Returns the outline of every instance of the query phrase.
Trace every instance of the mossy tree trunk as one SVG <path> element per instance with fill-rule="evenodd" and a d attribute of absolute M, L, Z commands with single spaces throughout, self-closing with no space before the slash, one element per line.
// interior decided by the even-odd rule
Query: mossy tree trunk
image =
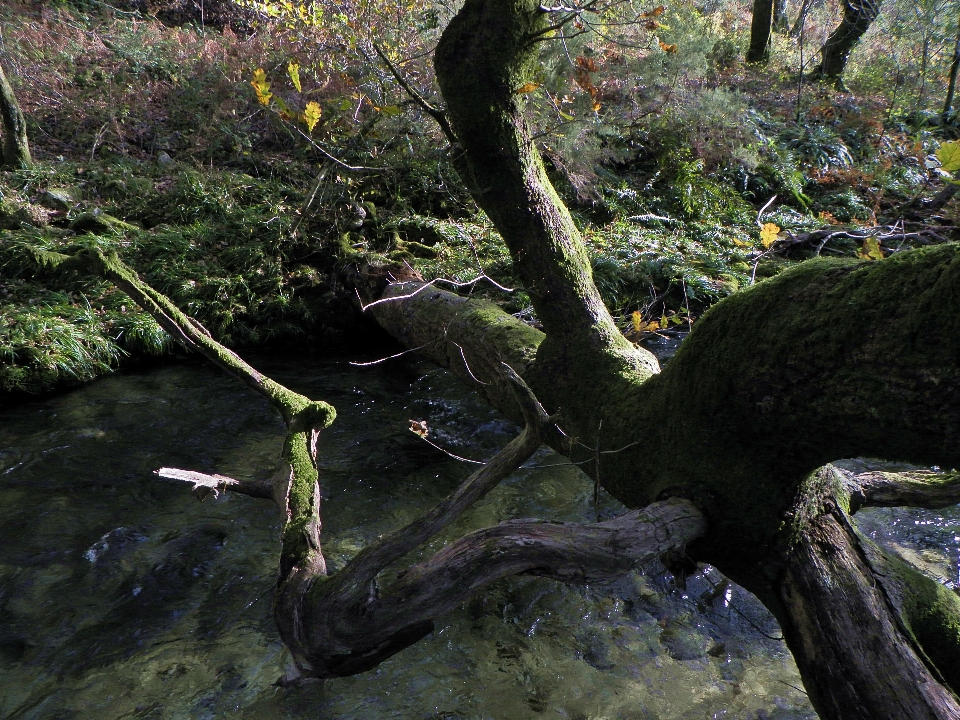
<path fill-rule="evenodd" d="M 840 24 L 827 39 L 821 50 L 821 63 L 810 73 L 815 77 L 819 77 L 840 84 L 850 53 L 878 16 L 880 11 L 881 0 L 844 0 L 844 13 Z"/>
<path fill-rule="evenodd" d="M 774 8 L 777 0 L 754 0 L 752 16 L 750 42 L 746 57 L 747 63 L 765 63 L 769 58 L 769 45 L 774 15 Z"/>
<path fill-rule="evenodd" d="M 0 157 L 0 168 L 19 168 L 28 167 L 32 164 L 27 135 L 25 119 L 19 107 L 13 89 L 0 65 L 0 117 L 2 121 L 3 136 Z"/>

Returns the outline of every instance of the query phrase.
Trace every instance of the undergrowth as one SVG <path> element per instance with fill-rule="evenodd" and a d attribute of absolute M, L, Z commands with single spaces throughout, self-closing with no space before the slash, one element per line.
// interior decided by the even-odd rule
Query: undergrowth
<path fill-rule="evenodd" d="M 117 250 L 140 275 L 231 346 L 331 343 L 360 327 L 351 277 L 394 268 L 466 284 L 482 275 L 517 292 L 505 293 L 483 280 L 460 289 L 489 296 L 526 321 L 537 322 L 501 239 L 458 180 L 436 124 L 403 92 L 375 55 L 362 27 L 377 35 L 410 82 L 438 104 L 428 53 L 450 11 L 426 6 L 406 7 L 407 21 L 387 21 L 369 4 L 363 19 L 337 16 L 311 26 L 290 18 L 265 21 L 252 1 L 234 23 L 222 2 L 217 31 L 189 24 L 168 28 L 149 17 L 79 2 L 0 7 L 1 59 L 12 69 L 38 163 L 29 170 L 0 173 L 0 393 L 35 393 L 96 377 L 134 358 L 161 357 L 176 351 L 169 337 L 121 292 L 96 278 L 56 269 L 58 254 L 80 254 L 92 243 Z M 859 95 L 797 80 L 798 44 L 776 35 L 773 50 L 780 64 L 750 69 L 740 62 L 749 25 L 748 4 L 716 2 L 698 6 L 678 0 L 630 36 L 632 51 L 589 32 L 570 41 L 563 52 L 544 42 L 543 76 L 527 97 L 530 121 L 553 180 L 585 237 L 599 291 L 627 334 L 689 325 L 714 302 L 815 253 L 854 256 L 863 249 L 848 238 L 782 252 L 760 239 L 764 222 L 794 236 L 825 227 L 868 227 L 902 217 L 905 208 L 945 186 L 932 155 L 953 130 L 931 120 L 928 104 L 904 105 L 905 85 L 892 100 L 868 62 L 853 62 L 849 84 Z M 274 99 L 262 105 L 249 80 L 262 68 Z M 316 127 L 306 128 L 297 115 L 309 100 L 320 109 Z M 812 15 L 810 33 L 827 31 L 832 20 Z M 955 210 L 947 206 L 939 222 L 955 226 Z"/>

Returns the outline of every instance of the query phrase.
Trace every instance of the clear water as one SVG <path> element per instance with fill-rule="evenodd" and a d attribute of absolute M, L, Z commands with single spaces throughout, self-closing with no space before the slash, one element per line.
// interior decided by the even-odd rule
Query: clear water
<path fill-rule="evenodd" d="M 648 567 L 609 586 L 567 587 L 539 577 L 501 581 L 437 622 L 435 633 L 366 674 L 283 689 L 273 686 L 289 660 L 273 625 L 271 602 L 278 548 L 278 512 L 269 502 L 226 494 L 199 504 L 183 484 L 159 480 L 150 472 L 162 465 L 212 471 L 240 478 L 266 477 L 275 465 L 283 428 L 268 406 L 230 378 L 200 364 L 181 364 L 107 378 L 60 397 L 0 411 L 0 718 L 477 718 L 662 719 L 814 719 L 792 659 L 777 638 L 777 624 L 755 600 L 737 587 L 710 599 L 718 574 L 710 569 L 678 590 L 658 566 Z M 486 458 L 518 430 L 443 371 L 408 359 L 364 369 L 350 366 L 343 358 L 253 357 L 255 365 L 297 390 L 335 404 L 339 421 L 321 437 L 324 551 L 334 566 L 342 564 L 372 538 L 414 518 L 454 488 L 472 467 L 451 459 L 407 431 L 408 419 L 427 420 L 434 441 L 465 457 Z M 450 536 L 514 516 L 589 522 L 594 515 L 591 483 L 559 456 L 545 450 L 460 519 Z M 938 515 L 934 525 L 914 525 L 899 511 L 887 512 L 904 535 L 886 535 L 887 516 L 877 513 L 867 531 L 931 557 L 954 582 L 960 514 Z M 600 509 L 606 517 L 623 510 L 606 495 Z"/>

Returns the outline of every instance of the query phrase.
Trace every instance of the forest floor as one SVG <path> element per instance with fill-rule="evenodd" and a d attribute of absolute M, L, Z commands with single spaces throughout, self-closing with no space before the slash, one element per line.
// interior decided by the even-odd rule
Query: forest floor
<path fill-rule="evenodd" d="M 128 363 L 175 353 L 169 337 L 109 282 L 56 269 L 57 258 L 94 246 L 117 251 L 142 277 L 203 323 L 218 339 L 234 347 L 271 346 L 325 347 L 380 336 L 363 318 L 353 289 L 358 278 L 393 272 L 465 283 L 483 274 L 505 287 L 517 286 L 508 254 L 495 230 L 457 179 L 436 126 L 397 90 L 395 105 L 375 105 L 365 83 L 383 84 L 384 70 L 356 64 L 313 76 L 311 89 L 280 94 L 280 79 L 293 78 L 291 40 L 279 32 L 167 26 L 134 13 L 32 4 L 0 7 L 1 60 L 11 73 L 26 117 L 36 164 L 30 169 L 0 172 L 0 398 L 23 398 L 83 382 Z M 805 83 L 786 68 L 744 66 L 717 41 L 700 72 L 648 87 L 651 98 L 639 113 L 623 88 L 596 69 L 598 108 L 573 140 L 534 117 L 549 170 L 588 244 L 598 288 L 629 338 L 689 326 L 717 300 L 817 254 L 873 260 L 921 244 L 956 240 L 957 201 L 936 202 L 950 183 L 935 154 L 958 131 L 933 112 L 896 110 L 883 94 Z M 487 293 L 520 318 L 537 323 L 526 295 L 477 282 L 470 291 Z M 306 132 L 287 107 L 312 92 L 323 120 Z M 255 68 L 269 67 L 278 99 L 256 84 Z"/>

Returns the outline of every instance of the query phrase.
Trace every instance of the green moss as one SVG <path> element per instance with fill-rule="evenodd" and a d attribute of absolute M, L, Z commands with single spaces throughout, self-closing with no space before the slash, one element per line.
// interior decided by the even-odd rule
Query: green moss
<path fill-rule="evenodd" d="M 877 549 L 884 557 L 886 570 L 890 572 L 890 578 L 899 584 L 902 589 L 903 611 L 901 618 L 929 659 L 936 667 L 954 692 L 960 692 L 960 596 L 898 558 Z"/>

